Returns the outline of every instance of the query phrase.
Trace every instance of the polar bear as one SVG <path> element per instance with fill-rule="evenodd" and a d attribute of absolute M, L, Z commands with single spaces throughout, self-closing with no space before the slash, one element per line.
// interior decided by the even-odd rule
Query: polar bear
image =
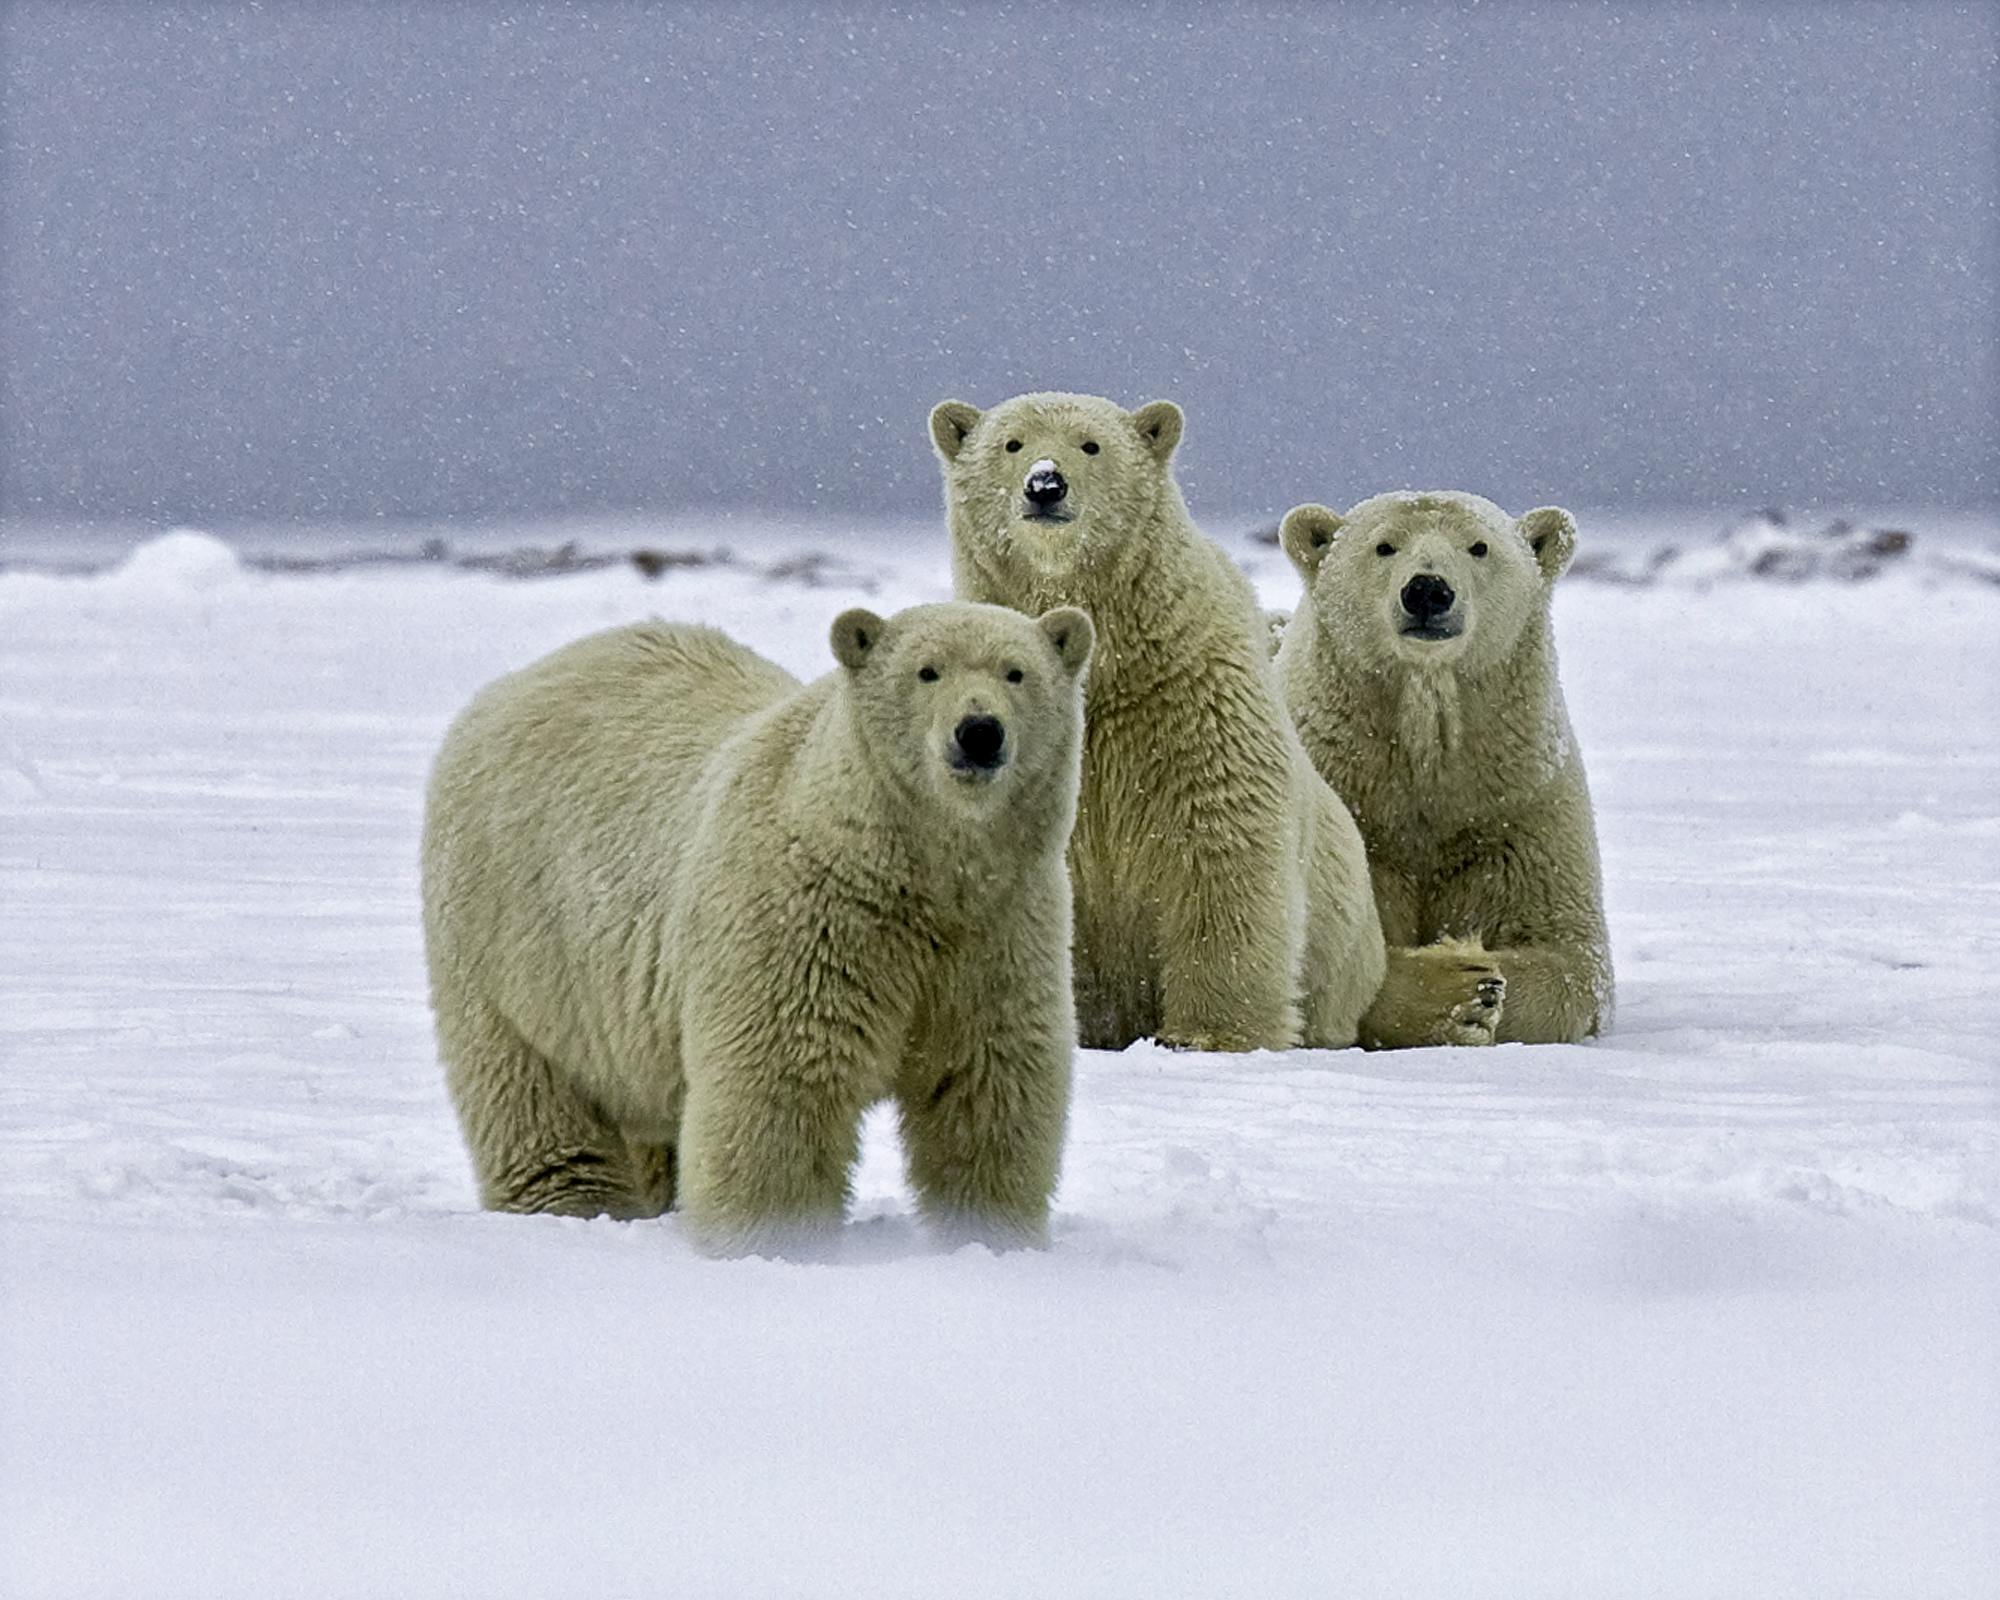
<path fill-rule="evenodd" d="M 1090 612 L 1099 640 L 1088 683 L 1083 788 L 1069 857 L 1075 897 L 1077 1013 L 1084 1043 L 1114 1049 L 1150 1034 L 1173 1046 L 1233 1051 L 1349 1045 L 1384 973 L 1384 950 L 1360 837 L 1348 812 L 1313 769 L 1282 705 L 1270 656 L 1269 629 L 1244 575 L 1194 527 L 1169 466 L 1184 427 L 1181 410 L 1165 400 L 1128 412 L 1106 399 L 1046 392 L 1017 397 L 985 413 L 959 400 L 938 404 L 929 425 L 943 467 L 957 594 L 1030 612 L 1071 604 Z"/>
<path fill-rule="evenodd" d="M 711 628 L 649 622 L 576 642 L 483 690 L 449 730 L 430 782 L 423 850 L 423 903 L 430 983 L 446 1075 L 487 1207 L 510 1211 L 653 1216 L 678 1201 L 696 1242 L 716 1254 L 813 1246 L 842 1219 L 864 1108 L 894 1098 L 919 1208 L 947 1232 L 1006 1245 L 1042 1239 L 1063 1142 L 1075 1037 L 1070 994 L 1070 905 L 1064 858 L 1079 785 L 1083 679 L 1094 630 L 1083 612 L 1058 607 L 1036 621 L 999 608 L 948 603 L 881 617 L 849 610 L 831 628 L 838 669 L 806 686 Z"/>
<path fill-rule="evenodd" d="M 1288 704 L 1312 759 L 1355 814 L 1367 843 L 1379 908 L 1391 947 L 1389 979 L 1363 1025 L 1364 1043 L 1386 1044 L 1579 1041 L 1610 1022 L 1612 973 L 1591 800 L 1560 687 L 1550 617 L 1550 590 L 1574 554 L 1576 524 L 1568 512 L 1548 506 L 1516 519 L 1476 494 L 1433 492 L 1380 494 L 1341 516 L 1319 504 L 1299 505 L 1283 519 L 1280 541 L 1305 582 L 1305 600 L 1287 628 L 1277 661 Z"/>

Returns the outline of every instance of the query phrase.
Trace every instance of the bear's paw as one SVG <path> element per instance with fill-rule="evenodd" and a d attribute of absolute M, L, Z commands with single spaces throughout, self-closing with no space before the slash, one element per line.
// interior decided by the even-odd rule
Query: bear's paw
<path fill-rule="evenodd" d="M 1433 1045 L 1470 1046 L 1494 1044 L 1504 1009 L 1506 979 L 1497 964 L 1479 942 L 1449 939 L 1421 947 L 1391 949 L 1385 982 L 1363 1023 L 1363 1042 L 1378 1049 Z"/>

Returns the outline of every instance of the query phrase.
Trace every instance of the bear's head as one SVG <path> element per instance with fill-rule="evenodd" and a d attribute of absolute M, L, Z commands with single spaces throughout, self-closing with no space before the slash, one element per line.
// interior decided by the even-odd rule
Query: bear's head
<path fill-rule="evenodd" d="M 1073 803 L 1081 756 L 1083 675 L 1096 638 L 1089 616 L 1078 608 L 1057 608 L 1036 619 L 993 605 L 952 602 L 912 607 L 886 620 L 862 608 L 838 616 L 830 632 L 834 652 L 845 672 L 856 727 L 870 760 L 900 791 L 967 816 L 981 816 L 1057 787 Z"/>
<path fill-rule="evenodd" d="M 1482 671 L 1508 659 L 1531 622 L 1545 620 L 1552 584 L 1567 567 L 1575 548 L 1576 524 L 1567 510 L 1543 507 L 1515 520 L 1490 500 L 1463 492 L 1393 492 L 1364 500 L 1344 516 L 1316 503 L 1296 507 L 1282 520 L 1281 543 L 1304 580 L 1307 602 L 1339 649 L 1384 666 Z"/>
<path fill-rule="evenodd" d="M 1105 399 L 1057 392 L 1018 396 L 986 412 L 959 400 L 942 401 L 930 414 L 930 430 L 944 473 L 953 538 L 989 559 L 1019 559 L 1029 575 L 1049 579 L 1089 570 L 1112 557 L 1132 531 L 1145 525 L 1170 487 L 1169 463 L 1184 429 L 1183 413 L 1171 401 L 1155 401 L 1130 412 Z"/>

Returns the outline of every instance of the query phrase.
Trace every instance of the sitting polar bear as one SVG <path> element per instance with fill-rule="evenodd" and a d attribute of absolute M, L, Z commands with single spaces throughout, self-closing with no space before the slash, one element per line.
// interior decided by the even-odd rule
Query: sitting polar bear
<path fill-rule="evenodd" d="M 1269 628 L 1241 571 L 1194 527 L 1168 465 L 1184 428 L 1179 408 L 1159 401 L 1130 413 L 1103 398 L 1047 393 L 1022 396 L 984 413 L 958 400 L 937 405 L 929 421 L 943 469 L 958 595 L 1032 612 L 1063 603 L 1087 609 L 1099 634 L 1089 679 L 1082 796 L 1069 858 L 1075 894 L 1077 1015 L 1085 1044 L 1116 1049 L 1148 1034 L 1184 1047 L 1231 1050 L 1349 1045 L 1384 973 L 1384 951 L 1360 837 L 1345 808 L 1312 768 L 1281 702 L 1270 659 Z"/>
<path fill-rule="evenodd" d="M 897 1101 L 912 1186 L 931 1220 L 997 1244 L 1041 1240 L 1064 1137 L 1074 1032 L 1070 993 L 1070 903 L 1063 856 L 1077 801 L 1084 674 L 1094 630 L 1082 612 L 1058 608 L 1036 621 L 993 607 L 944 603 L 881 618 L 850 610 L 831 629 L 840 669 L 806 686 L 710 628 L 645 623 L 586 638 L 484 689 L 449 731 L 430 783 L 423 852 L 424 927 L 440 1051 L 486 1205 L 493 1209 L 638 1216 L 680 1203 L 698 1243 L 721 1253 L 763 1248 L 830 1231 L 843 1216 L 863 1109 L 884 1096 Z"/>
<path fill-rule="evenodd" d="M 1549 611 L 1552 586 L 1574 553 L 1575 523 L 1567 511 L 1544 507 L 1516 520 L 1478 495 L 1390 493 L 1364 501 L 1343 517 L 1321 505 L 1300 505 L 1284 517 L 1280 540 L 1305 581 L 1305 601 L 1287 627 L 1277 660 L 1286 698 L 1312 760 L 1353 811 L 1365 838 L 1391 957 L 1389 977 L 1363 1025 L 1364 1042 L 1378 1045 L 1581 1040 L 1610 1022 L 1612 974 L 1591 801 L 1559 684 Z"/>

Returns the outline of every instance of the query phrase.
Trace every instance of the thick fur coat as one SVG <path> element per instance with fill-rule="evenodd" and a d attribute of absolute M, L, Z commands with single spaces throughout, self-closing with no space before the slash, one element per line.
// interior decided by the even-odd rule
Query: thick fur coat
<path fill-rule="evenodd" d="M 1223 1050 L 1350 1045 L 1383 973 L 1384 951 L 1359 834 L 1345 808 L 1313 769 L 1281 704 L 1270 657 L 1269 630 L 1245 577 L 1193 524 L 1169 467 L 1184 421 L 1169 401 L 1128 412 L 1105 399 L 1033 393 L 986 412 L 949 400 L 931 414 L 931 434 L 943 466 L 958 595 L 1031 613 L 1062 604 L 1085 608 L 1096 622 L 1099 642 L 1089 678 L 1082 794 L 1069 858 L 1075 897 L 1077 1015 L 1085 1044 L 1116 1049 L 1147 1035 L 1180 1046 Z"/>
<path fill-rule="evenodd" d="M 1305 600 L 1287 626 L 1277 661 L 1287 701 L 1312 760 L 1350 807 L 1366 840 L 1382 922 L 1392 947 L 1388 980 L 1362 1028 L 1366 1043 L 1387 1044 L 1578 1041 L 1609 1024 L 1614 989 L 1594 821 L 1585 774 L 1560 688 L 1550 616 L 1550 590 L 1574 554 L 1576 524 L 1566 511 L 1543 507 L 1517 520 L 1476 495 L 1441 492 L 1377 495 L 1342 516 L 1321 505 L 1298 506 L 1283 520 L 1281 541 L 1305 582 Z"/>
<path fill-rule="evenodd" d="M 1007 1244 L 1041 1239 L 1061 1156 L 1075 1038 L 1070 997 L 1070 906 L 1064 859 L 1079 783 L 1083 676 L 1094 632 L 1082 613 L 1059 609 L 1037 622 L 998 608 L 951 604 L 913 608 L 889 620 L 849 611 L 832 628 L 839 669 L 806 686 L 710 628 L 646 623 L 586 638 L 486 688 L 452 726 L 430 781 L 423 864 L 426 946 L 441 1055 L 486 1205 L 495 1209 L 637 1216 L 679 1204 L 698 1242 L 720 1253 L 783 1247 L 833 1229 L 844 1213 L 864 1108 L 885 1096 L 897 1103 L 911 1182 L 923 1211 L 944 1229 Z"/>

